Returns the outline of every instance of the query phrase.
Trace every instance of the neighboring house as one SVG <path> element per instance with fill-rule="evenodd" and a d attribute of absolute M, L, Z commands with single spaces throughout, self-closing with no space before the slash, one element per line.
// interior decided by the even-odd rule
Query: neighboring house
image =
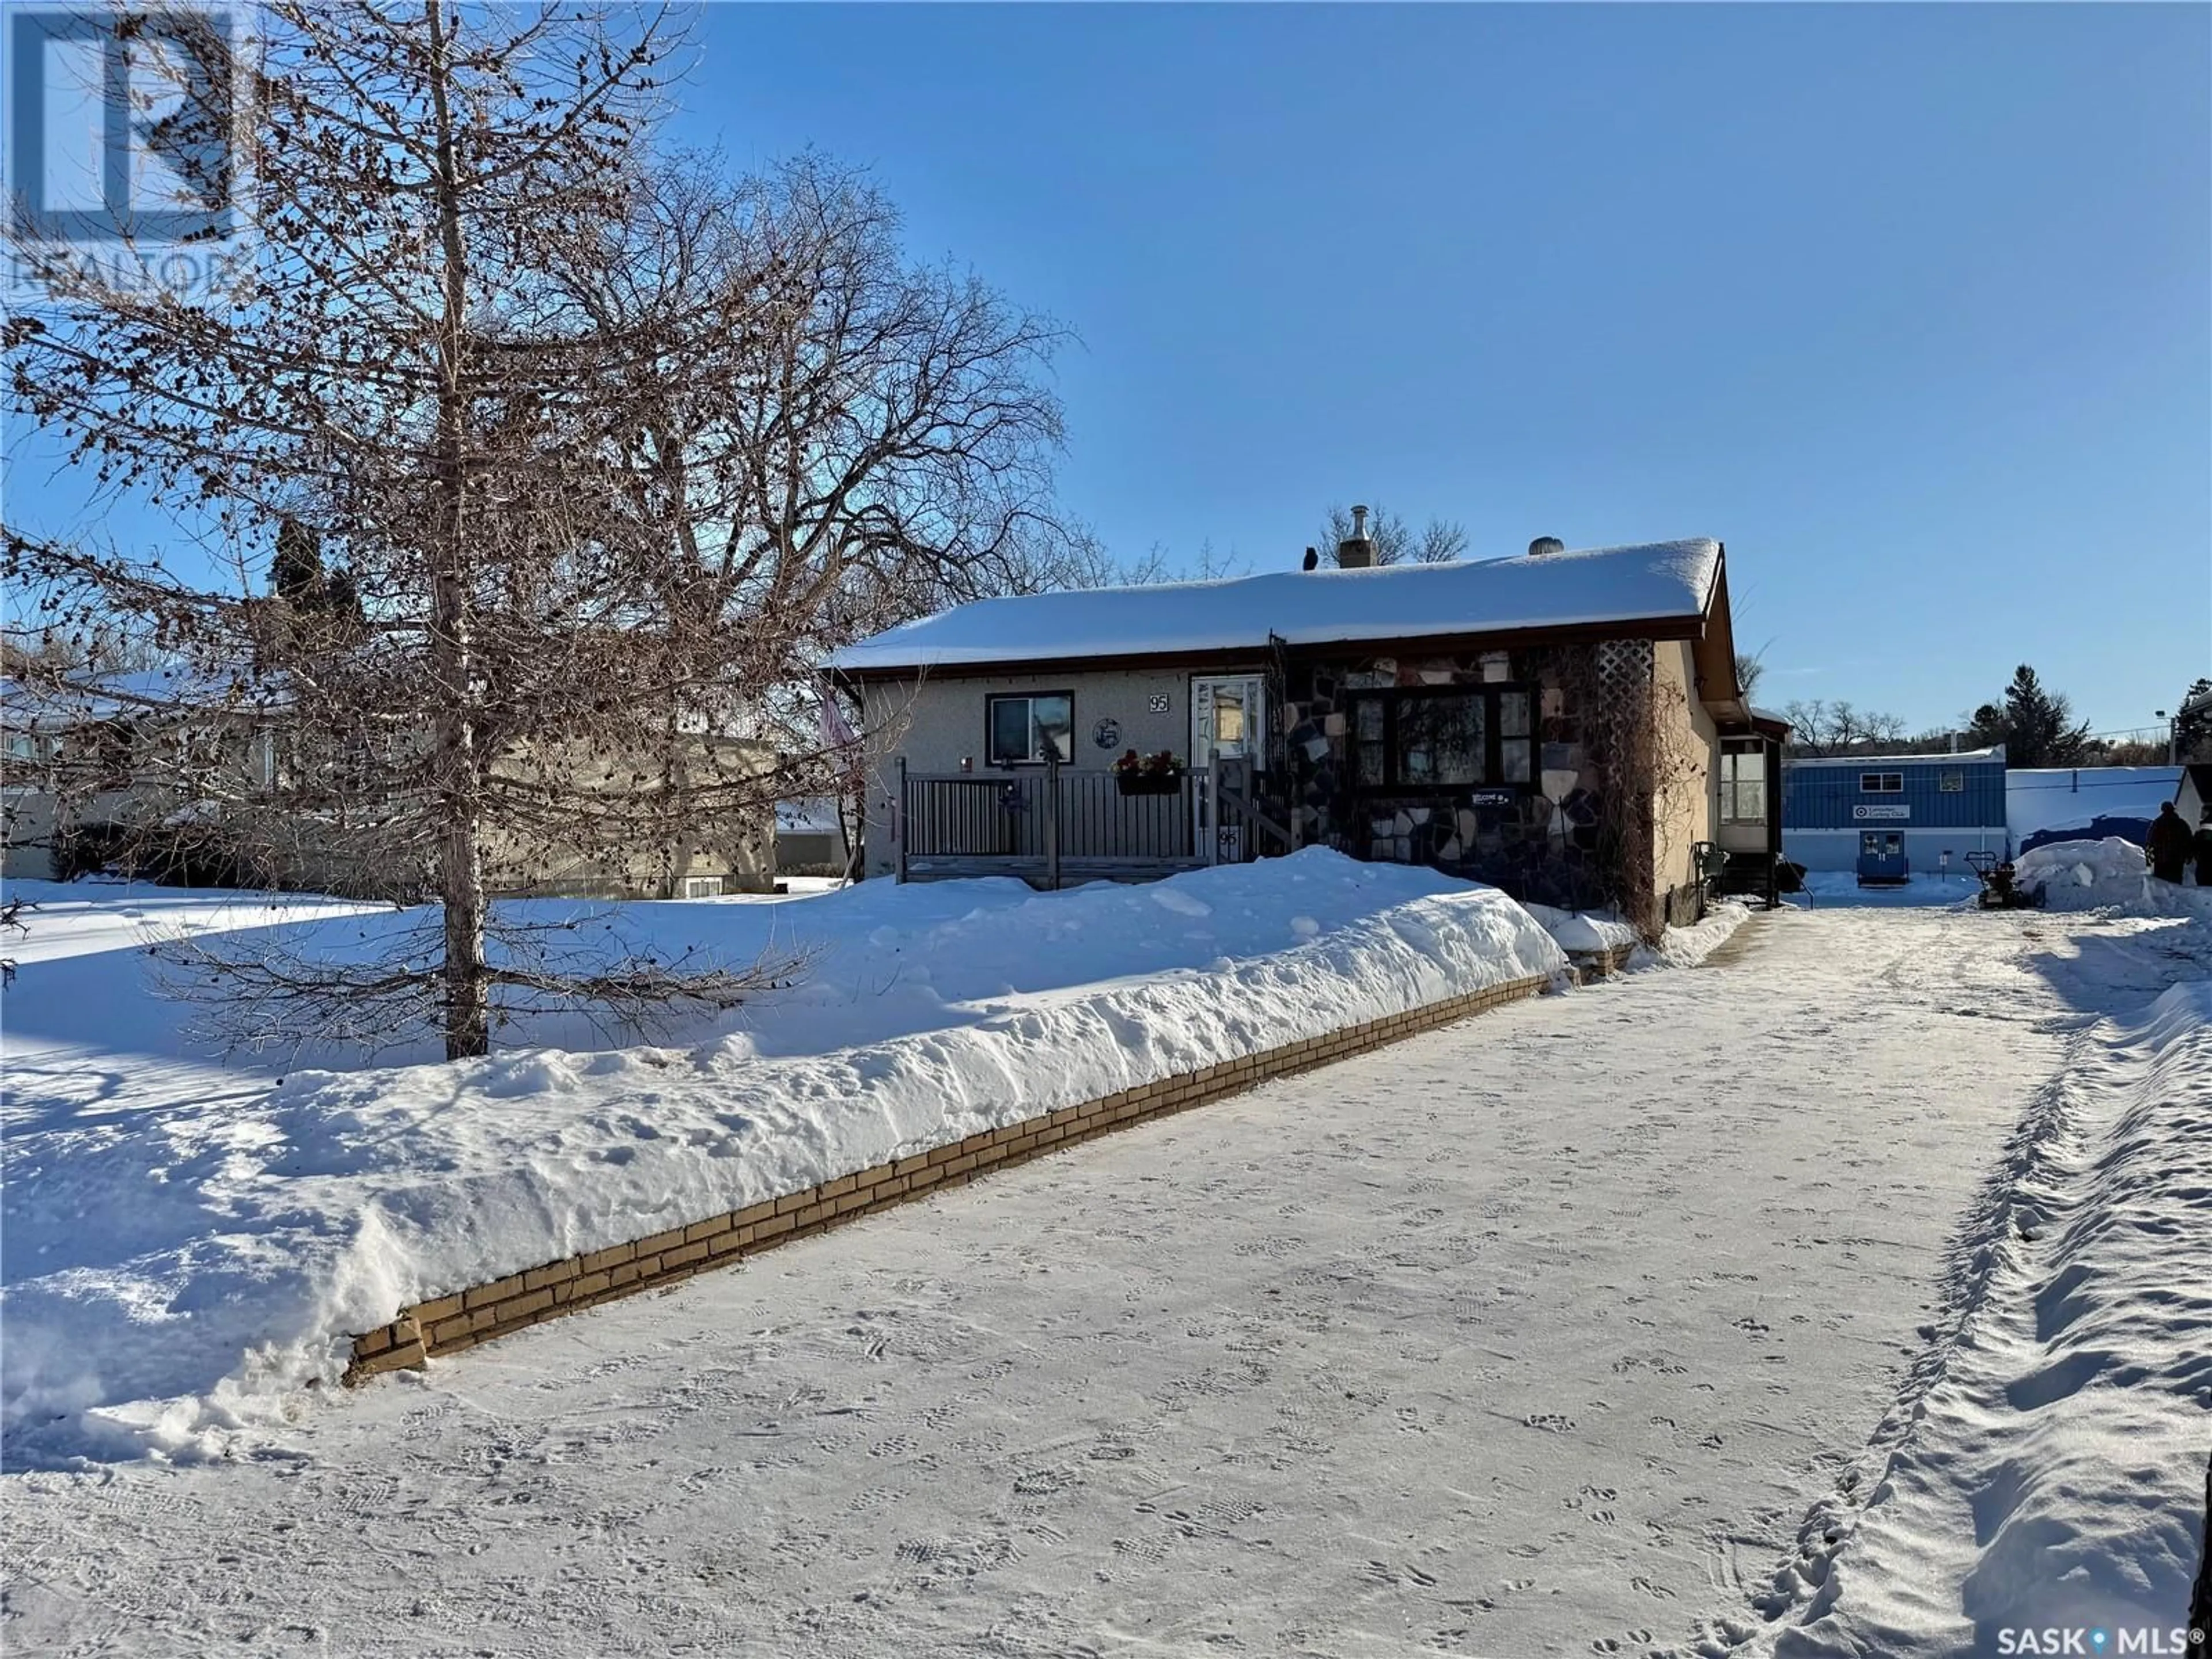
<path fill-rule="evenodd" d="M 775 873 L 780 876 L 843 876 L 848 866 L 848 828 L 841 818 L 838 801 L 835 796 L 814 796 L 779 802 L 776 806 Z"/>
<path fill-rule="evenodd" d="M 2207 808 L 2212 806 L 2212 763 L 2197 763 L 2184 765 L 2173 799 L 2178 811 L 2192 829 L 2199 823 Z"/>
<path fill-rule="evenodd" d="M 310 792 L 295 787 L 307 769 L 343 769 L 344 757 L 320 752 L 273 700 L 254 707 L 228 691 L 184 696 L 171 672 L 105 676 L 62 693 L 0 681 L 0 731 L 5 731 L 4 763 L 0 765 L 0 874 L 16 878 L 66 878 L 125 855 L 153 878 L 195 884 L 329 891 L 413 900 L 433 888 L 432 854 L 414 833 L 417 826 L 368 792 L 323 781 Z M 773 885 L 775 841 L 771 809 L 766 805 L 690 826 L 678 842 L 579 852 L 555 836 L 532 836 L 488 824 L 483 844 L 488 881 L 495 891 L 511 896 L 665 897 L 767 890 Z M 775 766 L 773 748 L 750 740 L 691 733 L 687 741 L 757 761 L 764 774 Z M 605 757 L 577 757 L 577 798 L 589 799 L 591 772 L 608 770 Z M 293 804 L 309 796 L 331 804 L 309 810 Z"/>
<path fill-rule="evenodd" d="M 1545 538 L 1524 558 L 1371 568 L 1371 547 L 1358 533 L 1339 550 L 1340 567 L 1212 581 L 984 599 L 889 631 L 834 654 L 830 671 L 860 702 L 868 772 L 866 873 L 907 878 L 1000 872 L 1044 880 L 1133 876 L 1320 844 L 1364 859 L 1426 864 L 1556 906 L 1620 904 L 1647 927 L 1696 913 L 1702 848 L 1722 841 L 1770 871 L 1776 854 L 1779 721 L 1754 717 L 1735 679 L 1724 549 L 1712 539 L 1570 552 Z M 1114 765 L 1131 750 L 1177 763 L 1141 781 L 1117 779 Z"/>
<path fill-rule="evenodd" d="M 1871 757 L 1792 757 L 1784 763 L 1784 850 L 1790 860 L 1812 871 L 1852 871 L 1870 842 L 1886 846 L 1894 841 L 1915 873 L 1965 872 L 1969 851 L 2007 852 L 2007 769 L 2002 745 L 1966 752 Z"/>

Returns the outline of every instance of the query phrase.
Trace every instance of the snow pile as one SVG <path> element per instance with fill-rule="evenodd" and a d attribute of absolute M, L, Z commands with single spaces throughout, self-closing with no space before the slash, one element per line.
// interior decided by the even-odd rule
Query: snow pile
<path fill-rule="evenodd" d="M 2041 887 L 2046 908 L 2076 910 L 2108 908 L 2152 908 L 2155 905 L 2148 890 L 2148 878 L 2142 846 L 2117 836 L 2097 840 L 2051 842 L 2023 854 L 2015 862 L 2015 883 L 2025 890 Z"/>
<path fill-rule="evenodd" d="M 1635 928 L 1613 912 L 1572 912 L 1531 902 L 1523 906 L 1563 951 L 1577 959 L 1613 951 L 1624 951 L 1619 965 L 1625 971 L 1639 971 L 1656 968 L 1692 968 L 1700 964 L 1748 919 L 1751 910 L 1740 902 L 1724 901 L 1715 905 L 1704 920 L 1687 928 L 1667 928 L 1657 945 L 1644 945 Z"/>
<path fill-rule="evenodd" d="M 1702 921 L 1686 928 L 1667 928 L 1657 945 L 1640 947 L 1626 964 L 1632 970 L 1639 971 L 1656 968 L 1693 968 L 1701 964 L 1751 917 L 1748 907 L 1738 902 L 1724 901 L 1715 904 Z"/>
<path fill-rule="evenodd" d="M 1524 903 L 1523 908 L 1542 926 L 1561 949 L 1573 955 L 1591 955 L 1620 949 L 1633 949 L 1639 943 L 1636 929 L 1611 912 L 1573 912 L 1534 903 Z"/>
<path fill-rule="evenodd" d="M 298 1407 L 294 1386 L 337 1374 L 349 1334 L 387 1321 L 403 1306 L 553 1258 L 626 1241 L 1067 1104 L 1501 982 L 1563 971 L 1564 954 L 1522 909 L 1495 890 L 1313 849 L 1282 860 L 1196 872 L 1153 884 L 1039 895 L 1012 879 L 859 887 L 787 904 L 574 905 L 580 939 L 699 944 L 730 958 L 794 947 L 815 960 L 811 981 L 686 1034 L 684 1046 L 618 1048 L 580 1022 L 542 1018 L 516 1035 L 536 1046 L 472 1062 L 272 1073 L 200 1059 L 173 1029 L 178 1010 L 148 995 L 141 953 L 117 947 L 115 912 L 193 909 L 195 926 L 267 926 L 277 915 L 348 951 L 395 921 L 388 914 L 309 915 L 221 897 L 117 890 L 42 905 L 5 1012 L 9 1168 L 4 1199 L 0 1412 L 10 1463 L 217 1454 Z"/>

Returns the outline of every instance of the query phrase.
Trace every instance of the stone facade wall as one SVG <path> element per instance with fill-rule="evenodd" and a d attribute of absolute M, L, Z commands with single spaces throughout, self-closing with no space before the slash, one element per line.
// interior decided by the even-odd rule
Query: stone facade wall
<path fill-rule="evenodd" d="M 1591 908 L 1613 902 L 1620 893 L 1620 860 L 1638 854 L 1605 835 L 1606 750 L 1601 687 L 1618 679 L 1650 686 L 1655 667 L 1651 641 L 1632 641 L 1529 652 L 1363 657 L 1293 665 L 1285 706 L 1285 779 L 1304 838 L 1362 858 L 1431 865 L 1447 872 L 1498 886 L 1519 898 L 1567 908 Z M 1528 687 L 1536 698 L 1539 745 L 1535 775 L 1526 787 L 1457 791 L 1458 799 L 1434 789 L 1388 796 L 1352 789 L 1346 700 L 1357 690 L 1427 686 L 1469 686 L 1501 683 Z"/>
<path fill-rule="evenodd" d="M 429 1356 L 455 1352 L 552 1318 L 679 1280 L 858 1218 L 1117 1129 L 1243 1091 L 1267 1080 L 1327 1064 L 1534 994 L 1548 982 L 1540 976 L 1513 981 L 1068 1107 L 638 1240 L 556 1261 L 406 1308 L 395 1321 L 356 1337 L 345 1382 L 350 1386 L 391 1370 L 420 1367 Z"/>

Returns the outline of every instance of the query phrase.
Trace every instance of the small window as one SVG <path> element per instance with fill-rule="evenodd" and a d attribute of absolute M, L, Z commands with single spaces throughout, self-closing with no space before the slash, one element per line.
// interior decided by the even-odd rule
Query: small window
<path fill-rule="evenodd" d="M 724 889 L 723 878 L 719 877 L 684 877 L 683 880 L 683 897 L 688 900 L 718 897 L 722 896 Z"/>
<path fill-rule="evenodd" d="M 1533 780 L 1534 756 L 1531 695 L 1525 691 L 1501 692 L 1497 700 L 1500 746 L 1500 781 L 1510 784 L 1528 784 Z"/>
<path fill-rule="evenodd" d="M 990 696 L 987 700 L 987 751 L 990 765 L 1003 766 L 1043 763 L 1050 754 L 1066 764 L 1073 759 L 1073 720 L 1072 692 Z"/>
<path fill-rule="evenodd" d="M 1762 750 L 1725 750 L 1721 757 L 1720 793 L 1720 817 L 1723 824 L 1764 824 L 1767 822 L 1765 757 Z"/>
<path fill-rule="evenodd" d="M 1903 792 L 1902 774 L 1898 772 L 1869 772 L 1861 774 L 1861 792 L 1868 793 L 1895 793 Z"/>
<path fill-rule="evenodd" d="M 1939 792 L 1944 793 L 1963 793 L 1965 782 L 1963 769 L 1945 769 L 1939 775 Z"/>

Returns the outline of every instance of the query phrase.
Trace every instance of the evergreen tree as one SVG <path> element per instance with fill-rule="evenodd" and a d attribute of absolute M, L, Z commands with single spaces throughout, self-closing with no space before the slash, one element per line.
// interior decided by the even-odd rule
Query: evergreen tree
<path fill-rule="evenodd" d="M 2177 757 L 2186 763 L 2212 757 L 2212 678 L 2199 678 L 2189 687 L 2179 706 L 2175 718 L 2174 743 Z"/>
<path fill-rule="evenodd" d="M 272 593 L 300 610 L 318 608 L 325 582 L 319 532 L 287 516 L 279 522 L 270 575 Z"/>
<path fill-rule="evenodd" d="M 2045 690 L 2031 665 L 2021 664 L 2003 693 L 2002 702 L 1984 704 L 1974 712 L 1971 736 L 1978 745 L 2004 744 L 2009 765 L 2022 768 L 2060 767 L 2081 764 L 2087 759 L 2090 748 L 2087 721 L 2075 721 L 2069 698 Z"/>

